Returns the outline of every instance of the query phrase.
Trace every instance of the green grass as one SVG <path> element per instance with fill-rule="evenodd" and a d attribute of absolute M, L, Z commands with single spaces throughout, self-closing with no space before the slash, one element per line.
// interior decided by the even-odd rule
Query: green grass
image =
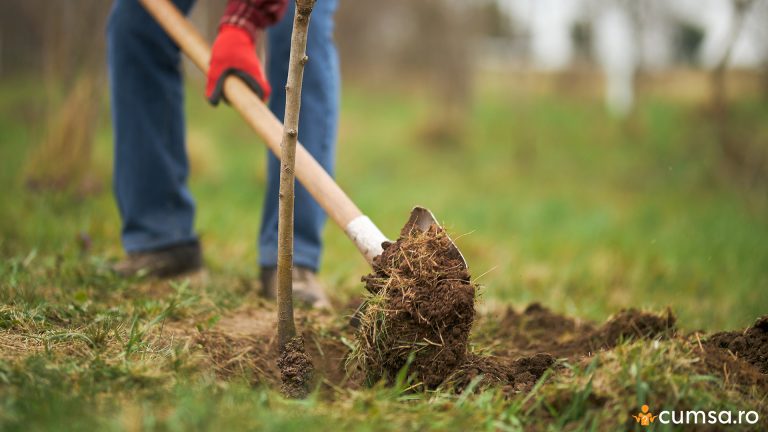
<path fill-rule="evenodd" d="M 188 93 L 192 189 L 198 204 L 197 227 L 203 238 L 211 281 L 202 287 L 171 286 L 164 295 L 147 295 L 141 281 L 121 280 L 109 274 L 109 261 L 120 256 L 118 216 L 110 192 L 111 153 L 109 117 L 105 106 L 97 134 L 92 175 L 101 182 L 101 193 L 83 198 L 67 192 L 29 193 L 20 175 L 27 155 L 42 136 L 40 89 L 32 82 L 16 80 L 0 84 L 0 330 L 6 339 L 30 350 L 4 349 L 0 357 L 0 429 L 7 430 L 224 430 L 228 429 L 299 430 L 509 429 L 594 430 L 622 428 L 641 403 L 724 409 L 758 405 L 713 377 L 685 375 L 683 366 L 696 355 L 677 341 L 626 344 L 588 364 L 573 365 L 530 395 L 507 400 L 495 392 L 460 397 L 444 394 L 412 395 L 397 387 L 337 391 L 301 402 L 285 401 L 270 389 L 249 387 L 244 380 L 222 381 L 194 361 L 194 349 L 154 339 L 152 329 L 178 317 L 206 317 L 195 325 L 209 326 L 230 309 L 254 300 L 250 282 L 257 275 L 255 243 L 265 180 L 263 147 L 231 109 L 210 109 L 194 87 Z M 696 107 L 668 100 L 642 100 L 632 118 L 624 123 L 608 117 L 599 101 L 523 95 L 510 86 L 488 83 L 480 86 L 468 118 L 466 139 L 458 147 L 426 143 L 418 134 L 434 107 L 425 95 L 352 86 L 345 87 L 337 170 L 339 183 L 384 232 L 395 237 L 413 204 L 429 206 L 453 233 L 484 290 L 483 307 L 540 301 L 557 312 L 600 321 L 621 308 L 674 309 L 684 330 L 743 328 L 768 309 L 768 196 L 764 184 L 748 188 L 723 173 L 712 127 Z M 322 276 L 339 302 L 360 294 L 366 265 L 338 228 L 328 226 Z M 734 109 L 741 126 L 759 140 L 768 136 L 768 107 L 764 102 L 740 101 Z M 92 248 L 82 251 L 78 236 L 90 237 Z"/>

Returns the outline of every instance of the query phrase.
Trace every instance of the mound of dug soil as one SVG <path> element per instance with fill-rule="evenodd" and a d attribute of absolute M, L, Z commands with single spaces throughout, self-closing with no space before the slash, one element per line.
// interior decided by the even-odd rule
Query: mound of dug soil
<path fill-rule="evenodd" d="M 521 314 L 509 309 L 490 340 L 480 337 L 480 343 L 495 344 L 493 356 L 468 355 L 467 360 L 446 381 L 444 387 L 460 392 L 465 390 L 476 377 L 483 375 L 474 390 L 479 390 L 489 387 L 500 387 L 508 394 L 530 391 L 547 370 L 555 366 L 557 357 L 575 360 L 602 350 L 611 349 L 623 340 L 673 336 L 675 319 L 671 312 L 659 315 L 649 314 L 632 309 L 621 311 L 601 326 L 556 314 L 537 303 L 532 303 Z"/>
<path fill-rule="evenodd" d="M 528 306 L 521 314 L 510 308 L 500 322 L 493 340 L 498 346 L 496 353 L 505 357 L 528 356 L 542 351 L 559 358 L 573 358 L 612 348 L 622 341 L 642 338 L 647 339 L 672 336 L 675 332 L 676 317 L 668 310 L 662 314 L 653 314 L 631 309 L 623 310 L 619 312 L 602 325 L 598 326 L 554 313 L 537 302 Z"/>
<path fill-rule="evenodd" d="M 709 337 L 706 341 L 707 346 L 727 350 L 731 352 L 741 359 L 751 364 L 764 374 L 768 374 L 768 314 L 758 319 L 754 324 L 743 331 L 733 332 L 724 332 L 716 333 Z"/>
<path fill-rule="evenodd" d="M 382 379 L 394 381 L 397 374 L 413 354 L 409 370 L 426 387 L 463 392 L 475 380 L 474 392 L 490 387 L 502 388 L 505 394 L 528 392 L 549 368 L 558 373 L 556 359 L 565 358 L 572 362 L 612 348 L 623 340 L 671 338 L 682 340 L 698 350 L 700 360 L 693 363 L 692 373 L 720 376 L 724 382 L 739 385 L 746 391 L 768 392 L 768 368 L 766 364 L 768 345 L 768 316 L 762 317 L 745 330 L 717 333 L 707 337 L 701 334 L 677 335 L 674 317 L 670 311 L 654 314 L 631 309 L 618 312 L 601 325 L 558 314 L 535 302 L 520 312 L 510 309 L 500 315 L 475 316 L 474 288 L 465 269 L 455 257 L 440 255 L 446 237 L 438 228 L 425 233 L 411 235 L 389 245 L 375 272 L 363 279 L 374 294 L 356 336 L 361 350 L 352 354 L 346 341 L 354 336 L 345 319 L 326 312 L 297 310 L 297 314 L 306 344 L 306 353 L 316 369 L 314 380 L 322 389 L 339 387 L 354 388 Z M 225 314 L 212 328 L 197 328 L 192 317 L 166 323 L 160 330 L 164 338 L 189 343 L 200 356 L 202 368 L 210 367 L 221 380 L 248 376 L 253 383 L 277 386 L 283 381 L 277 366 L 279 355 L 275 338 L 276 313 L 271 303 L 259 302 Z M 478 330 L 472 337 L 474 344 L 491 355 L 478 355 L 468 351 L 469 331 L 476 319 Z M 350 355 L 359 355 L 361 368 L 346 368 Z M 297 378 L 306 377 L 304 368 L 292 368 Z M 426 248 L 434 249 L 431 254 L 423 253 Z"/>
<path fill-rule="evenodd" d="M 722 378 L 725 383 L 734 384 L 738 385 L 747 390 L 754 386 L 764 394 L 768 394 L 768 374 L 763 373 L 754 365 L 742 358 L 735 355 L 729 351 L 710 344 L 704 344 L 699 352 L 699 355 L 702 361 L 696 368 L 699 373 L 716 375 Z"/>
<path fill-rule="evenodd" d="M 424 232 L 406 225 L 397 242 L 384 244 L 384 252 L 373 261 L 374 272 L 362 278 L 370 294 L 360 324 L 358 335 L 360 349 L 359 359 L 370 383 L 383 379 L 391 383 L 411 357 L 409 369 L 426 388 L 435 389 L 460 366 L 466 362 L 468 339 L 475 315 L 474 303 L 475 289 L 462 259 L 451 246 L 451 241 L 442 228 L 434 225 Z"/>
<path fill-rule="evenodd" d="M 433 224 L 426 232 L 406 225 L 397 241 L 384 244 L 384 252 L 373 261 L 374 272 L 362 278 L 370 295 L 361 320 L 358 335 L 360 365 L 370 383 L 383 379 L 392 383 L 401 369 L 410 361 L 409 371 L 424 388 L 451 387 L 461 392 L 476 376 L 483 375 L 478 388 L 499 385 L 515 392 L 527 391 L 559 357 L 577 357 L 612 347 L 622 341 L 634 338 L 653 338 L 674 333 L 675 319 L 670 311 L 661 315 L 648 314 L 633 309 L 622 311 L 600 327 L 555 314 L 538 304 L 531 304 L 522 315 L 510 310 L 502 321 L 497 339 L 498 343 L 507 347 L 495 356 L 468 355 L 468 340 L 475 316 L 474 302 L 475 288 L 461 257 L 442 228 Z"/>
<path fill-rule="evenodd" d="M 531 356 L 520 357 L 513 361 L 496 357 L 469 354 L 466 362 L 457 368 L 451 376 L 446 379 L 444 387 L 459 393 L 464 392 L 476 377 L 481 377 L 475 390 L 480 390 L 491 387 L 501 387 L 506 394 L 529 392 L 548 369 L 555 365 L 556 360 L 552 355 L 545 353 L 539 353 Z"/>
<path fill-rule="evenodd" d="M 478 332 L 472 336 L 474 343 L 491 354 L 481 356 L 467 351 L 466 345 L 461 346 L 462 361 L 453 363 L 453 368 L 439 368 L 443 353 L 431 350 L 434 345 L 419 343 L 418 336 L 440 340 L 428 331 L 444 332 L 442 338 L 451 340 L 446 327 L 447 322 L 456 323 L 456 318 L 448 314 L 448 320 L 435 318 L 435 324 L 422 327 L 418 318 L 408 317 L 406 312 L 395 313 L 382 308 L 379 313 L 389 312 L 400 320 L 410 319 L 417 322 L 408 324 L 422 333 L 410 333 L 410 339 L 393 337 L 385 321 L 380 328 L 372 328 L 358 337 L 382 332 L 378 342 L 393 344 L 390 352 L 380 350 L 374 366 L 391 365 L 388 371 L 378 370 L 374 376 L 370 370 L 345 368 L 350 352 L 344 340 L 353 336 L 345 321 L 331 314 L 312 311 L 297 311 L 306 344 L 306 353 L 316 369 L 314 380 L 321 388 L 338 387 L 357 388 L 365 384 L 363 373 L 368 372 L 369 383 L 373 377 L 394 379 L 398 365 L 405 365 L 409 352 L 415 352 L 413 364 L 436 365 L 445 376 L 439 383 L 436 377 L 431 385 L 462 393 L 479 376 L 483 375 L 472 390 L 477 391 L 490 387 L 502 388 L 506 395 L 529 391 L 548 369 L 557 368 L 556 359 L 566 358 L 573 362 L 595 354 L 598 350 L 610 350 L 623 339 L 676 338 L 691 344 L 697 351 L 701 360 L 693 364 L 691 373 L 720 376 L 724 382 L 739 385 L 746 391 L 756 387 L 759 391 L 768 392 L 768 375 L 765 368 L 766 334 L 768 330 L 768 317 L 763 317 L 750 327 L 740 331 L 716 333 L 711 336 L 675 334 L 675 319 L 670 313 L 650 314 L 632 310 L 621 311 L 601 325 L 557 314 L 535 302 L 520 312 L 509 309 L 499 318 L 491 314 L 478 317 Z M 189 340 L 202 356 L 203 367 L 210 367 L 220 379 L 227 380 L 239 377 L 250 377 L 253 383 L 279 386 L 282 380 L 277 366 L 279 355 L 274 335 L 276 312 L 271 304 L 262 303 L 227 313 L 213 328 L 197 331 L 192 321 L 167 322 L 163 332 L 177 341 Z M 422 352 L 430 356 L 419 357 Z M 2 355 L 13 354 L 7 350 Z"/>

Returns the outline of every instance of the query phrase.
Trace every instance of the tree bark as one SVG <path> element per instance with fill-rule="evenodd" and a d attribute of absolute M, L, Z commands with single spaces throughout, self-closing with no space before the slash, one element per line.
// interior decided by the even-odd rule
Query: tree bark
<path fill-rule="evenodd" d="M 277 276 L 278 328 L 278 341 L 281 351 L 286 343 L 296 335 L 293 312 L 292 291 L 292 280 L 294 229 L 294 218 L 295 156 L 298 132 L 303 74 L 305 65 L 308 60 L 306 53 L 307 37 L 310 17 L 315 0 L 296 0 L 296 12 L 294 17 L 288 75 L 286 87 L 286 100 L 283 136 L 281 146 L 281 168 L 280 173 L 278 239 Z"/>

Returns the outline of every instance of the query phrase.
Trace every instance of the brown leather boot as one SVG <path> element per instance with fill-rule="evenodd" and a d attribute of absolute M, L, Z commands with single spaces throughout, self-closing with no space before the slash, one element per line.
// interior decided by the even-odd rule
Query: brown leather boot
<path fill-rule="evenodd" d="M 202 253 L 199 241 L 195 241 L 154 250 L 130 253 L 123 260 L 118 262 L 112 267 L 113 271 L 124 277 L 145 276 L 166 278 L 199 271 L 203 266 Z"/>
<path fill-rule="evenodd" d="M 321 284 L 314 271 L 308 268 L 295 265 L 292 271 L 293 277 L 293 298 L 297 303 L 311 308 L 324 309 L 329 309 L 331 306 L 322 284 Z M 262 295 L 266 298 L 273 300 L 277 297 L 277 273 L 275 267 L 262 267 L 260 273 L 260 278 L 262 286 Z"/>

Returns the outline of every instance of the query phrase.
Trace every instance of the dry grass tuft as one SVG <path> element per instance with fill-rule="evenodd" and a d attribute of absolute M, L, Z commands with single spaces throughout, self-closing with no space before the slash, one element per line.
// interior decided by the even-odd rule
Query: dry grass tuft
<path fill-rule="evenodd" d="M 50 115 L 46 122 L 44 139 L 29 155 L 23 173 L 25 185 L 32 190 L 69 190 L 73 188 L 83 196 L 96 192 L 100 187 L 97 183 L 95 174 L 91 173 L 91 159 L 95 132 L 97 128 L 101 97 L 98 79 L 86 74 L 78 79 L 59 108 Z"/>

